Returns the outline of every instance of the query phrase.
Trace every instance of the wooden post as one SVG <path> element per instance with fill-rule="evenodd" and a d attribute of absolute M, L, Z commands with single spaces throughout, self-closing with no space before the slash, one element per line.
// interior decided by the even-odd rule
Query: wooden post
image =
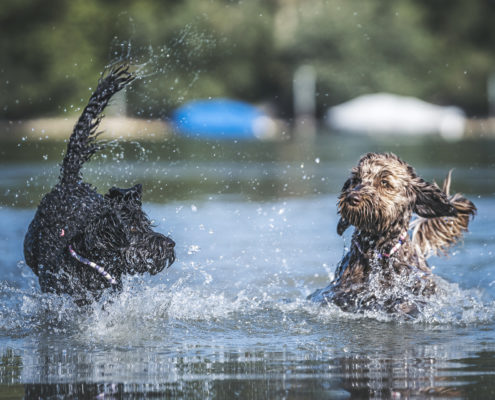
<path fill-rule="evenodd" d="M 294 72 L 293 87 L 294 115 L 295 119 L 294 134 L 294 138 L 301 139 L 313 138 L 316 134 L 316 122 L 315 118 L 316 104 L 315 94 L 316 90 L 316 73 L 314 67 L 310 65 L 302 65 Z"/>

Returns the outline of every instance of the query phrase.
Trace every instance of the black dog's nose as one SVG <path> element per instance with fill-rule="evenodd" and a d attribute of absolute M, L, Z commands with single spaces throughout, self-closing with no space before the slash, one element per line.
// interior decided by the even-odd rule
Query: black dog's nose
<path fill-rule="evenodd" d="M 347 196 L 347 200 L 350 204 L 354 206 L 358 204 L 361 200 L 361 196 L 357 192 L 353 191 Z"/>
<path fill-rule="evenodd" d="M 168 249 L 173 249 L 175 246 L 175 242 L 173 240 L 169 239 L 168 238 L 166 245 Z"/>

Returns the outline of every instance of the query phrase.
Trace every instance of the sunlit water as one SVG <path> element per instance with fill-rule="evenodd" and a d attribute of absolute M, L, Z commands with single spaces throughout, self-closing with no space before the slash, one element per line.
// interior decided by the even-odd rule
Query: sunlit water
<path fill-rule="evenodd" d="M 429 179 L 441 179 L 448 168 L 456 166 L 454 176 L 479 209 L 463 244 L 455 248 L 448 259 L 431 258 L 441 290 L 415 321 L 402 321 L 381 313 L 349 314 L 332 307 L 321 307 L 304 299 L 312 292 L 327 285 L 350 239 L 350 232 L 343 238 L 336 235 L 336 195 L 350 168 L 361 152 L 344 159 L 326 160 L 324 149 L 317 146 L 300 157 L 284 155 L 274 160 L 247 161 L 186 159 L 154 161 L 152 152 L 146 160 L 118 164 L 94 161 L 84 174 L 91 181 L 97 181 L 103 191 L 116 182 L 129 186 L 135 181 L 144 181 L 154 188 L 148 196 L 144 187 L 145 209 L 161 231 L 176 240 L 178 260 L 171 268 L 156 276 L 129 277 L 118 297 L 106 297 L 90 308 L 80 309 L 69 298 L 41 293 L 35 276 L 23 262 L 22 241 L 40 195 L 50 187 L 57 174 L 56 160 L 36 169 L 25 163 L 2 164 L 0 184 L 3 195 L 0 215 L 0 397 L 102 397 L 148 396 L 190 398 L 423 398 L 429 396 L 455 398 L 490 398 L 495 388 L 495 232 L 495 199 L 491 164 L 474 167 L 458 165 L 441 166 L 423 164 L 417 169 Z M 475 191 L 484 177 L 489 189 L 481 194 Z M 166 194 L 180 187 L 182 195 Z"/>

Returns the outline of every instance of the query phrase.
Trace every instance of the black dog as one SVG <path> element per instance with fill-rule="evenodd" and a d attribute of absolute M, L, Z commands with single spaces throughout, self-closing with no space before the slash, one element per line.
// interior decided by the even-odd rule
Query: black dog
<path fill-rule="evenodd" d="M 129 66 L 114 67 L 106 76 L 101 78 L 96 89 L 79 119 L 70 138 L 61 168 L 59 181 L 49 194 L 44 196 L 30 225 L 24 241 L 24 251 L 26 262 L 38 276 L 42 292 L 69 293 L 80 306 L 100 297 L 105 289 L 111 287 L 121 290 L 123 274 L 149 273 L 156 274 L 175 261 L 174 243 L 170 238 L 153 231 L 151 223 L 141 207 L 142 186 L 138 184 L 129 189 L 111 188 L 105 196 L 98 194 L 94 187 L 82 181 L 81 168 L 101 146 L 96 140 L 96 130 L 102 118 L 101 114 L 112 96 L 123 88 L 135 78 L 129 71 Z"/>

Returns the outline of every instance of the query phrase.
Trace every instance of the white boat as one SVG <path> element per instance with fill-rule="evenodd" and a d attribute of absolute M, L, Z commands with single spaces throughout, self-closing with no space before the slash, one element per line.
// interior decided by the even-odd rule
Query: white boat
<path fill-rule="evenodd" d="M 438 134 L 447 139 L 452 140 L 460 139 L 464 135 L 466 120 L 464 113 L 460 108 L 453 106 L 441 106 L 429 103 L 413 97 L 408 97 L 385 93 L 364 95 L 336 106 L 329 108 L 326 117 L 326 123 L 332 130 L 343 131 L 358 134 L 381 135 L 433 135 Z"/>

